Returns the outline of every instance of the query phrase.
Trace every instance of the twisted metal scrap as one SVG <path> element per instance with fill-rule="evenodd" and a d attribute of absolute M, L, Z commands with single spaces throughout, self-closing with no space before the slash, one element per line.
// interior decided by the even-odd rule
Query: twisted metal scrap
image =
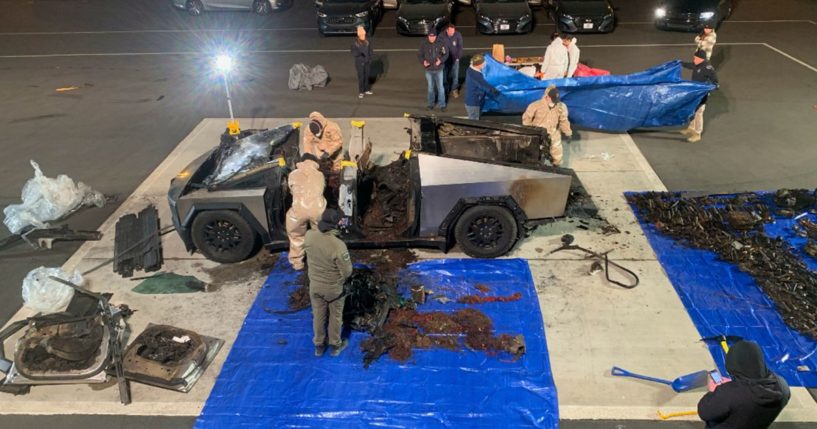
<path fill-rule="evenodd" d="M 793 253 L 790 245 L 781 239 L 772 238 L 764 233 L 763 223 L 773 221 L 772 208 L 755 194 L 743 194 L 732 197 L 684 197 L 680 194 L 650 192 L 627 195 L 628 201 L 633 205 L 644 220 L 653 224 L 662 233 L 691 247 L 715 252 L 721 260 L 735 264 L 742 271 L 752 276 L 774 303 L 786 324 L 809 338 L 817 339 L 817 275 L 808 269 L 802 260 Z M 814 204 L 808 209 L 814 210 Z"/>

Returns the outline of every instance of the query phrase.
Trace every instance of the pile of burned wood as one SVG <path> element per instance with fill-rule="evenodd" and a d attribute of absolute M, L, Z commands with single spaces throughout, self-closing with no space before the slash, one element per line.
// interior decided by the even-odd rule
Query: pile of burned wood
<path fill-rule="evenodd" d="M 804 213 L 814 213 L 817 208 L 814 191 L 796 190 L 782 190 L 773 195 L 742 194 L 733 196 L 685 197 L 681 194 L 661 193 L 645 193 L 628 195 L 628 200 L 636 209 L 641 218 L 652 224 L 662 233 L 691 247 L 713 251 L 720 259 L 734 264 L 753 278 L 773 301 L 784 320 L 788 325 L 810 338 L 817 339 L 817 275 L 811 271 L 785 240 L 767 235 L 764 230 L 764 223 L 774 222 L 774 216 L 789 217 Z M 811 228 L 812 224 L 802 217 L 798 222 L 805 235 L 817 233 L 817 228 Z"/>

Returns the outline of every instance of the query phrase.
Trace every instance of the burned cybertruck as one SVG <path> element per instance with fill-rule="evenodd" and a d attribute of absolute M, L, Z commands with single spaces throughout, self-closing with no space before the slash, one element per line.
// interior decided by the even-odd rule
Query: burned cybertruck
<path fill-rule="evenodd" d="M 542 161 L 548 152 L 546 135 L 538 128 L 433 116 L 408 116 L 410 144 L 397 160 L 386 166 L 372 166 L 368 159 L 372 147 L 363 145 L 362 124 L 353 125 L 348 158 L 339 183 L 327 185 L 327 200 L 344 214 L 346 226 L 340 237 L 352 248 L 429 247 L 447 251 L 457 243 L 469 257 L 492 258 L 504 255 L 536 225 L 563 216 L 575 177 L 570 170 L 545 166 Z M 286 178 L 300 156 L 297 127 L 283 126 L 260 132 L 246 132 L 236 138 L 225 135 L 217 148 L 199 157 L 172 180 L 168 197 L 175 228 L 189 251 L 200 251 L 207 259 L 228 263 L 240 261 L 252 256 L 262 245 L 275 252 L 289 248 L 285 228 L 285 214 L 291 202 Z"/>

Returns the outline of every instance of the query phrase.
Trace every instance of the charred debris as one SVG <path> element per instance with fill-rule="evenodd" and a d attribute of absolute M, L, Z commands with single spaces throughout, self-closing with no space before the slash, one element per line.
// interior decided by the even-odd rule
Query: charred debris
<path fill-rule="evenodd" d="M 344 308 L 344 323 L 354 330 L 369 333 L 369 337 L 362 342 L 361 347 L 364 353 L 365 368 L 385 354 L 398 362 L 408 362 L 416 349 L 476 350 L 495 356 L 500 354 L 509 355 L 514 361 L 525 353 L 525 341 L 523 335 L 494 334 L 492 319 L 475 307 L 464 308 L 453 313 L 421 310 L 427 296 L 435 294 L 433 290 L 427 290 L 411 278 L 401 274 L 401 270 L 417 259 L 408 249 L 386 250 L 352 250 L 352 256 L 354 260 L 370 268 L 356 268 L 345 285 L 346 301 Z M 456 299 L 456 303 L 475 305 L 494 302 L 509 302 L 521 299 L 520 292 L 505 296 L 493 295 L 487 285 L 475 284 L 473 293 Z M 305 275 L 301 275 L 296 281 L 300 284 L 289 296 L 290 313 L 309 307 L 308 281 Z M 411 293 L 404 297 L 398 290 L 398 283 L 408 286 Z M 440 296 L 433 298 L 443 303 L 454 300 Z"/>
<path fill-rule="evenodd" d="M 809 257 L 816 256 L 817 225 L 805 215 L 817 213 L 817 199 L 813 190 L 792 190 L 784 189 L 770 194 L 741 194 L 730 196 L 708 196 L 692 197 L 674 193 L 649 193 L 631 194 L 626 197 L 642 219 L 651 224 L 660 232 L 689 247 L 713 251 L 721 260 L 734 264 L 742 271 L 750 275 L 771 299 L 785 322 L 791 327 L 809 338 L 817 339 L 817 275 L 809 269 L 794 247 L 783 239 L 770 236 L 765 232 L 764 225 L 772 223 L 777 219 L 794 218 L 794 233 L 808 240 L 802 251 Z"/>

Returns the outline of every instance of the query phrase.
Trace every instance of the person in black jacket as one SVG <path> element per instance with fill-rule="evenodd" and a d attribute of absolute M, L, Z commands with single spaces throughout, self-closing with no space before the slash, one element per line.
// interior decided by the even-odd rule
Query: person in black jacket
<path fill-rule="evenodd" d="M 713 84 L 717 87 L 719 83 L 714 67 L 708 62 L 706 52 L 702 50 L 695 51 L 692 63 L 686 62 L 681 63 L 684 68 L 692 69 L 692 80 L 698 82 L 709 83 Z M 708 93 L 702 100 L 689 124 L 688 128 L 681 131 L 682 134 L 688 137 L 687 141 L 692 143 L 700 141 L 703 130 L 703 115 L 708 97 Z"/>
<path fill-rule="evenodd" d="M 366 29 L 362 26 L 357 26 L 357 36 L 351 47 L 352 54 L 355 60 L 355 64 L 358 80 L 359 94 L 358 98 L 362 98 L 366 95 L 374 95 L 370 88 L 370 71 L 373 54 L 372 46 L 370 42 L 366 37 Z"/>
<path fill-rule="evenodd" d="M 475 54 L 471 59 L 471 66 L 466 70 L 465 89 L 465 107 L 468 115 L 468 119 L 479 120 L 483 102 L 487 93 L 490 93 L 495 96 L 499 95 L 499 91 L 487 82 L 482 74 L 482 70 L 484 66 L 484 57 L 480 54 Z"/>
<path fill-rule="evenodd" d="M 432 29 L 428 34 L 426 39 L 422 42 L 418 52 L 418 58 L 425 69 L 425 76 L 428 84 L 427 107 L 428 110 L 433 110 L 435 98 L 435 90 L 437 103 L 443 113 L 446 109 L 446 96 L 444 88 L 444 67 L 449 54 L 443 42 L 437 38 L 436 30 Z"/>
<path fill-rule="evenodd" d="M 698 414 L 706 423 L 706 428 L 721 429 L 764 429 L 769 427 L 787 404 L 790 398 L 790 391 L 786 382 L 767 368 L 761 349 L 754 341 L 739 341 L 732 346 L 726 356 L 726 368 L 732 378 L 718 385 L 710 382 L 710 392 L 704 395 L 698 403 Z"/>
<path fill-rule="evenodd" d="M 445 65 L 445 80 L 446 92 L 451 92 L 456 99 L 459 95 L 459 87 L 460 89 L 459 74 L 460 60 L 463 54 L 463 39 L 461 33 L 457 31 L 454 24 L 449 23 L 444 32 L 440 35 L 440 39 L 445 45 L 449 55 Z"/>

